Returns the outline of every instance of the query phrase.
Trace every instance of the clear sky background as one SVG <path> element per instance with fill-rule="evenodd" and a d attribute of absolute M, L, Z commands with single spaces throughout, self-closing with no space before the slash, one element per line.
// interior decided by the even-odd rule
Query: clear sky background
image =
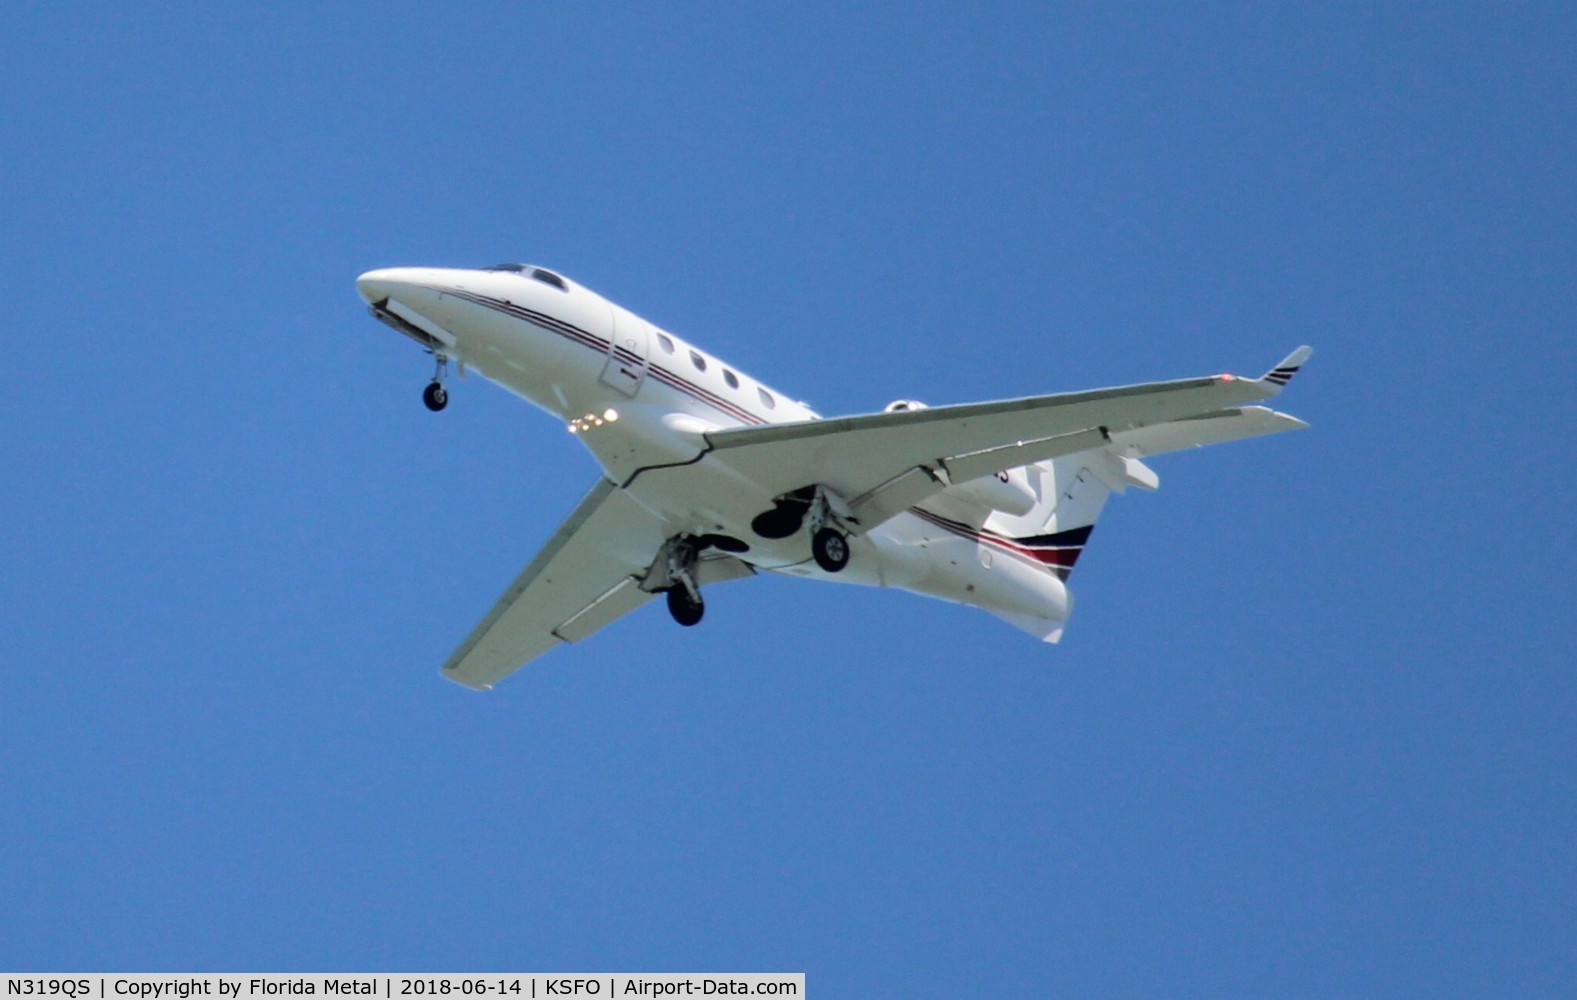
<path fill-rule="evenodd" d="M 1577 303 L 1577 18 L 1569 5 L 1095 5 L 991 11 L 963 5 L 470 5 L 466 6 L 17 4 L 0 13 L 0 300 L 8 364 L 0 474 L 0 968 L 45 970 L 804 970 L 815 996 L 1570 995 L 1577 985 L 1577 729 L 1570 384 Z M 1312 430 L 1156 460 L 1162 491 L 1114 498 L 1071 582 L 1079 603 L 1062 646 L 1044 646 L 982 613 L 898 593 L 762 578 L 713 590 L 704 626 L 681 631 L 656 604 L 476 695 L 440 679 L 437 667 L 595 478 L 596 465 L 560 424 L 485 381 L 456 383 L 444 414 L 421 407 L 429 359 L 364 313 L 353 278 L 373 266 L 550 265 L 828 414 L 867 412 L 902 397 L 949 403 L 1268 367 L 1301 342 L 1317 355 L 1278 403 Z"/>

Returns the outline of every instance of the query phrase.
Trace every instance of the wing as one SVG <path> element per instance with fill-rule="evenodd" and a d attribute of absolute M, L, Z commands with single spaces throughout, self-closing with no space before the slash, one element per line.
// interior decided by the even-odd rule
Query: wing
<path fill-rule="evenodd" d="M 1239 420 L 1222 414 L 1276 395 L 1312 352 L 1303 346 L 1260 379 L 1223 375 L 1035 397 L 710 432 L 711 457 L 777 496 L 813 483 L 826 485 L 846 498 L 863 532 L 943 488 L 1001 470 L 1077 452 L 1112 442 L 1117 435 L 1204 415 L 1218 419 L 1212 428 Z M 1256 432 L 1258 416 L 1241 419 L 1242 437 Z"/>
<path fill-rule="evenodd" d="M 444 676 L 463 685 L 484 690 L 525 663 L 562 642 L 576 642 L 645 603 L 653 596 L 638 585 L 665 538 L 664 523 L 606 480 L 599 480 L 441 668 Z M 713 552 L 699 566 L 698 579 L 709 583 L 745 575 L 753 572 L 740 561 Z"/>

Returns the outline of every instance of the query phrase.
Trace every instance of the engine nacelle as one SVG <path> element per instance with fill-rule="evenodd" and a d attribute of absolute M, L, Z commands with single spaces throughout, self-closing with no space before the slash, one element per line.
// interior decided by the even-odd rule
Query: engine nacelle
<path fill-rule="evenodd" d="M 905 412 L 924 409 L 928 408 L 926 404 L 920 401 L 899 399 L 889 403 L 884 409 L 885 413 Z"/>
<path fill-rule="evenodd" d="M 952 486 L 942 491 L 944 494 L 1014 516 L 1021 516 L 1029 513 L 1039 499 L 1025 468 L 1020 467 Z"/>

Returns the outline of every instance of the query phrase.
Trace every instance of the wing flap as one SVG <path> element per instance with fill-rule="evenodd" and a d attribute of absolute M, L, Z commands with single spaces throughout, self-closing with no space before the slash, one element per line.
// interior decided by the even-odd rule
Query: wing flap
<path fill-rule="evenodd" d="M 913 466 L 853 499 L 850 504 L 861 531 L 866 531 L 927 498 L 947 486 L 947 482 L 940 479 L 935 471 L 925 466 Z"/>
<path fill-rule="evenodd" d="M 645 604 L 653 595 L 642 590 L 634 577 L 625 577 L 591 603 L 552 630 L 553 635 L 565 642 L 579 642 L 604 626 Z"/>
<path fill-rule="evenodd" d="M 1113 435 L 1113 444 L 1134 448 L 1142 455 L 1152 455 L 1304 428 L 1309 425 L 1299 419 L 1259 405 L 1201 414 L 1175 421 L 1123 431 Z"/>
<path fill-rule="evenodd" d="M 866 531 L 951 485 L 960 484 L 1004 470 L 1098 447 L 1108 443 L 1108 435 L 1099 428 L 1040 440 L 1028 441 L 942 459 L 935 464 L 946 476 L 939 476 L 936 469 L 926 465 L 915 466 L 852 501 L 851 506 L 858 521 L 857 534 Z"/>
<path fill-rule="evenodd" d="M 944 459 L 943 463 L 953 484 L 962 483 L 1000 471 L 1083 451 L 1109 443 L 1109 434 L 1098 428 L 977 452 L 967 455 Z"/>
<path fill-rule="evenodd" d="M 643 604 L 650 596 L 636 586 L 633 578 L 644 571 L 664 537 L 662 523 L 607 480 L 599 480 L 443 665 L 443 676 L 474 689 L 485 689 L 562 641 L 575 642 Z"/>

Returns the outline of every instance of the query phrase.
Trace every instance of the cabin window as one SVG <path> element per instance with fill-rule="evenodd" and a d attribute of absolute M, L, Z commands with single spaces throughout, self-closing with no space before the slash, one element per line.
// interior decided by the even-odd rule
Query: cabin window
<path fill-rule="evenodd" d="M 723 372 L 724 379 L 728 386 L 735 389 L 739 389 L 740 383 L 736 374 L 725 368 Z"/>
<path fill-rule="evenodd" d="M 770 409 L 775 409 L 776 403 L 774 398 L 771 393 L 764 388 L 758 386 L 758 396 L 763 405 Z"/>
<path fill-rule="evenodd" d="M 533 268 L 531 276 L 537 280 L 557 288 L 562 291 L 567 291 L 567 287 L 563 279 L 558 275 L 550 271 L 540 268 Z"/>
<path fill-rule="evenodd" d="M 692 349 L 689 354 L 693 364 L 698 371 L 706 371 L 706 361 L 700 353 Z"/>
<path fill-rule="evenodd" d="M 659 343 L 663 351 L 668 354 L 673 354 L 675 351 L 675 346 L 673 341 L 668 335 L 658 332 L 657 336 Z"/>

